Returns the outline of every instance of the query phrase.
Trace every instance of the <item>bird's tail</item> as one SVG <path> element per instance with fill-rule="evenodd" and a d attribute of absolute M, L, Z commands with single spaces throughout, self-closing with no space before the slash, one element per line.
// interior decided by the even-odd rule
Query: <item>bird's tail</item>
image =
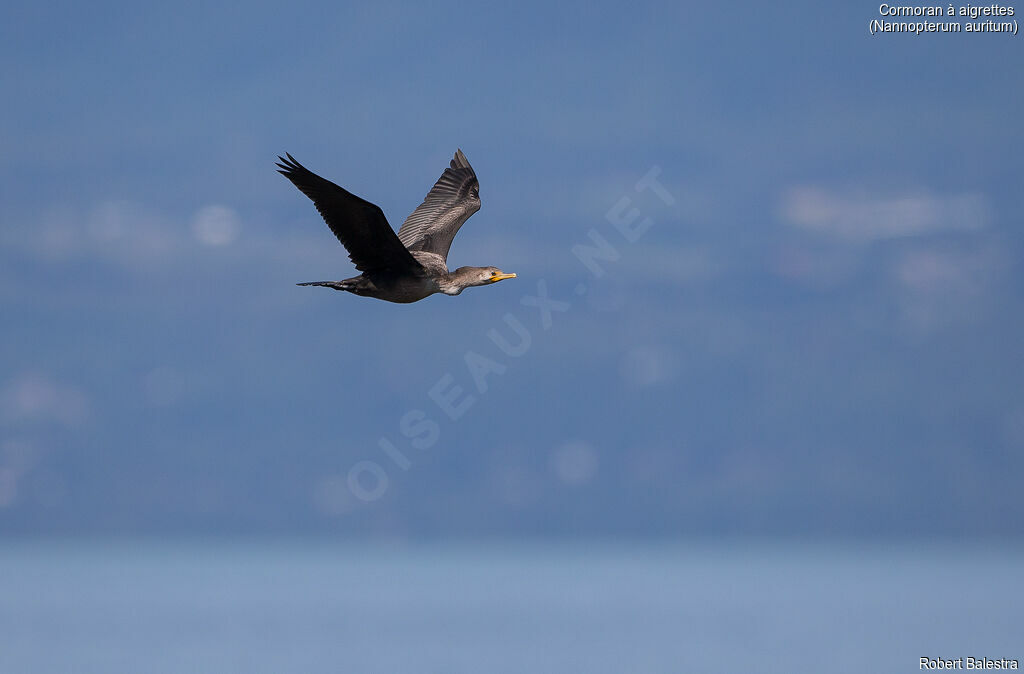
<path fill-rule="evenodd" d="M 340 291 L 350 290 L 352 285 L 345 281 L 319 281 L 315 282 L 309 282 L 297 283 L 298 286 L 318 286 L 329 287 Z"/>

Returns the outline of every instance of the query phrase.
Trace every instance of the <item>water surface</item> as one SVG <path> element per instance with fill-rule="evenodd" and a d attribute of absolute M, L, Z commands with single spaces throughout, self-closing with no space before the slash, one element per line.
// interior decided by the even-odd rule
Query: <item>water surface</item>
<path fill-rule="evenodd" d="M 917 672 L 920 656 L 1024 658 L 1024 548 L 984 544 L 846 544 L 718 543 L 672 544 L 632 543 L 391 545 L 297 541 L 121 540 L 115 542 L 49 541 L 0 542 L 0 672 L 467 672 Z"/>

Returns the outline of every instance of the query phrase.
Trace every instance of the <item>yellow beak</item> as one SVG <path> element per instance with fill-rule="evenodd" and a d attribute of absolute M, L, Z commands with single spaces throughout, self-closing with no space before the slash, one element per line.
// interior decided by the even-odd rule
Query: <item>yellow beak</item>
<path fill-rule="evenodd" d="M 490 279 L 491 283 L 512 278 L 516 278 L 516 273 L 499 273 L 493 275 Z"/>

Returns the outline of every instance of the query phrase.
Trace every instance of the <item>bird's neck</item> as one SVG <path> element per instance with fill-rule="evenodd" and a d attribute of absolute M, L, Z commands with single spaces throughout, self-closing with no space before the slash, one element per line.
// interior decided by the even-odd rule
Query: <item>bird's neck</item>
<path fill-rule="evenodd" d="M 468 287 L 463 283 L 461 283 L 457 275 L 453 273 L 448 273 L 438 279 L 438 286 L 441 292 L 447 295 L 454 296 L 460 294 L 465 287 Z"/>
<path fill-rule="evenodd" d="M 457 295 L 462 292 L 465 288 L 480 285 L 474 268 L 460 268 L 454 271 L 444 274 L 439 281 L 439 287 L 442 292 L 448 295 Z"/>

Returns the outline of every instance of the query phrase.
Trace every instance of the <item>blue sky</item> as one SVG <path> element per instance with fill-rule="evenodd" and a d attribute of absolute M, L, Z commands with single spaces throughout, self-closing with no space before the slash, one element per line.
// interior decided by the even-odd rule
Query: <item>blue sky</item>
<path fill-rule="evenodd" d="M 878 5 L 709 5 L 520 4 L 514 7 L 298 4 L 136 6 L 56 3 L 0 10 L 0 308 L 0 530 L 13 532 L 298 531 L 395 536 L 579 534 L 1020 534 L 1024 511 L 1015 493 L 1024 472 L 1024 397 L 1021 393 L 1021 79 L 1018 37 L 1003 35 L 868 35 Z M 465 151 L 480 178 L 483 206 L 455 240 L 449 265 L 494 265 L 520 274 L 517 280 L 402 307 L 293 284 L 352 276 L 351 265 L 308 201 L 273 170 L 276 155 L 287 151 L 313 170 L 378 204 L 396 228 L 435 180 L 457 146 Z M 595 229 L 620 255 L 598 279 L 571 252 Z M 378 499 L 364 503 L 350 493 L 350 470 L 364 460 L 379 466 L 389 481 Z M 449 419 L 429 393 L 447 375 L 477 402 L 458 420 Z M 622 202 L 653 223 L 635 242 L 624 239 L 608 217 Z M 504 355 L 487 333 L 512 334 L 506 314 L 529 332 L 529 346 L 521 356 Z M 424 450 L 402 434 L 402 418 L 419 410 L 438 435 Z M 542 280 L 551 298 L 570 304 L 545 326 L 531 300 Z M 482 393 L 465 365 L 470 351 L 494 368 Z M 672 203 L 636 184 L 655 167 Z M 405 459 L 380 450 L 385 437 Z"/>

